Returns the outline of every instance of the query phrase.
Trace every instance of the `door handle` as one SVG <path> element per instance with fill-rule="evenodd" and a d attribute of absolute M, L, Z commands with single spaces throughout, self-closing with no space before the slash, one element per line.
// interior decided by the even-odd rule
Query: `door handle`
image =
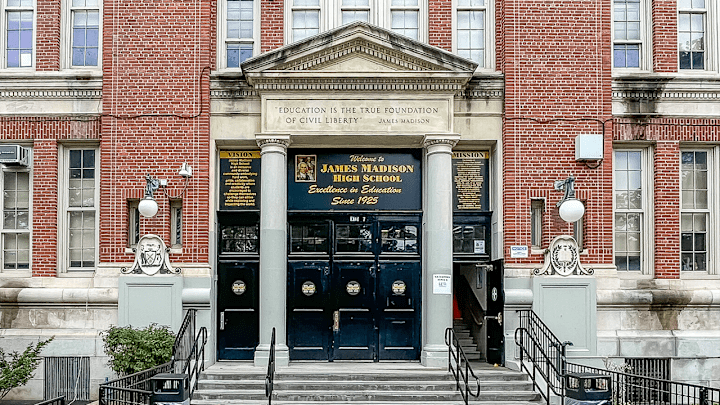
<path fill-rule="evenodd" d="M 333 314 L 333 331 L 335 332 L 339 331 L 339 319 L 340 315 L 339 311 L 335 310 Z"/>
<path fill-rule="evenodd" d="M 220 323 L 219 328 L 220 330 L 224 330 L 225 328 L 225 312 L 223 311 L 221 311 L 220 316 Z"/>
<path fill-rule="evenodd" d="M 502 316 L 502 312 L 501 312 L 496 316 L 484 316 L 485 319 L 493 319 L 497 320 L 498 324 L 502 326 L 503 317 Z"/>

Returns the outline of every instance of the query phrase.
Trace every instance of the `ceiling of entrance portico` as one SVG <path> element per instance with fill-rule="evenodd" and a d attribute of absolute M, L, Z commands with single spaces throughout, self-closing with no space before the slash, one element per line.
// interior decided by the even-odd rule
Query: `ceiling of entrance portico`
<path fill-rule="evenodd" d="M 436 47 L 421 43 L 388 30 L 362 22 L 356 22 L 320 34 L 249 59 L 241 66 L 250 85 L 270 90 L 285 83 L 308 83 L 308 90 L 322 90 L 322 83 L 351 83 L 384 82 L 390 79 L 401 80 L 409 86 L 412 82 L 440 84 L 451 87 L 461 87 L 471 78 L 477 64 Z M 295 85 L 293 90 L 303 90 L 302 85 Z"/>

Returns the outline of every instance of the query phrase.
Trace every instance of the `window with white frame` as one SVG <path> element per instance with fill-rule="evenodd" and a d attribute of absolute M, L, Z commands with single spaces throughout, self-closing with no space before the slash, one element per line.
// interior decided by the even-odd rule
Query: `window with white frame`
<path fill-rule="evenodd" d="M 680 266 L 682 271 L 707 272 L 708 268 L 708 225 L 710 220 L 709 185 L 709 176 L 710 152 L 706 150 L 690 150 L 681 152 L 681 216 L 680 220 L 681 236 L 681 261 Z"/>
<path fill-rule="evenodd" d="M 70 67 L 98 67 L 100 62 L 100 25 L 101 21 L 100 0 L 71 0 L 68 2 L 69 8 L 67 12 L 68 18 L 68 24 L 70 28 L 70 40 L 68 56 Z"/>
<path fill-rule="evenodd" d="M 542 246 L 543 226 L 543 220 L 545 208 L 545 201 L 541 199 L 532 199 L 531 202 L 531 246 L 538 249 Z"/>
<path fill-rule="evenodd" d="M 131 199 L 127 201 L 128 212 L 127 210 L 128 220 L 127 246 L 131 248 L 136 247 L 138 242 L 140 238 L 140 215 L 138 207 L 139 205 L 139 200 L 135 199 Z"/>
<path fill-rule="evenodd" d="M 2 189 L 4 196 L 2 200 L 3 213 L 2 232 L 2 244 L 3 248 L 2 261 L 2 271 L 25 270 L 30 269 L 30 188 L 30 169 L 22 168 L 4 167 L 2 171 Z"/>
<path fill-rule="evenodd" d="M 341 24 L 343 25 L 358 21 L 367 22 L 371 22 L 371 7 L 370 0 L 341 0 Z"/>
<path fill-rule="evenodd" d="M 34 47 L 35 7 L 34 0 L 3 0 L 1 3 L 4 7 L 1 25 L 2 29 L 3 59 L 3 67 L 10 68 L 29 68 L 34 66 Z"/>
<path fill-rule="evenodd" d="M 172 199 L 170 202 L 171 219 L 170 240 L 172 247 L 181 247 L 182 243 L 183 235 L 183 218 L 182 199 Z"/>
<path fill-rule="evenodd" d="M 286 4 L 286 20 L 287 24 L 286 35 L 287 43 L 295 42 L 317 34 L 326 30 L 357 21 L 366 22 L 388 28 L 399 34 L 404 35 L 416 40 L 425 41 L 427 34 L 427 3 L 419 0 L 288 0 Z"/>
<path fill-rule="evenodd" d="M 644 19 L 647 18 L 644 12 L 644 0 L 614 0 L 613 25 L 613 68 L 640 68 L 643 57 L 643 40 L 644 36 L 643 27 Z"/>
<path fill-rule="evenodd" d="M 65 271 L 94 271 L 97 261 L 97 241 L 98 199 L 99 183 L 98 162 L 99 154 L 96 148 L 69 148 L 65 150 L 63 162 L 65 175 L 64 199 L 64 226 L 60 228 L 64 233 L 62 250 Z"/>
<path fill-rule="evenodd" d="M 708 14 L 707 3 L 713 0 L 678 0 L 678 38 L 679 68 L 682 70 L 705 70 L 707 63 L 707 20 Z"/>
<path fill-rule="evenodd" d="M 320 32 L 321 27 L 320 23 L 321 19 L 321 5 L 320 0 L 291 0 L 292 4 L 291 19 L 292 23 L 291 27 L 292 37 L 292 41 L 298 41 L 317 34 Z"/>
<path fill-rule="evenodd" d="M 649 180 L 647 172 L 648 153 L 647 149 L 614 150 L 614 192 L 614 259 L 618 271 L 639 272 L 646 274 L 650 273 L 650 253 L 652 249 L 646 244 L 651 242 L 645 240 L 647 235 L 651 234 L 651 220 L 650 205 Z"/>
<path fill-rule="evenodd" d="M 487 0 L 457 0 L 455 3 L 455 51 L 459 56 L 476 61 L 481 67 L 488 67 L 490 64 L 487 58 L 487 51 L 491 46 L 489 43 L 488 28 L 492 24 L 487 20 L 490 14 L 489 5 Z"/>
<path fill-rule="evenodd" d="M 419 41 L 420 25 L 420 7 L 419 0 L 391 0 L 390 9 L 390 28 L 395 32 Z"/>
<path fill-rule="evenodd" d="M 219 32 L 221 37 L 219 42 L 221 45 L 218 53 L 219 57 L 218 63 L 221 68 L 239 68 L 244 61 L 259 53 L 259 0 L 223 0 L 219 2 L 221 14 Z"/>

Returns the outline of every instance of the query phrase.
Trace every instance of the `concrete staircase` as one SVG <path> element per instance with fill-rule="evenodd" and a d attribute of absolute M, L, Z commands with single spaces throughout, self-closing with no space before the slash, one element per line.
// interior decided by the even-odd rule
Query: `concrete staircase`
<path fill-rule="evenodd" d="M 275 385 L 272 404 L 282 405 L 289 404 L 299 405 L 316 404 L 400 405 L 425 404 L 459 405 L 463 402 L 450 373 L 443 369 L 429 369 L 417 363 L 404 362 L 392 363 L 368 363 L 346 362 L 324 363 L 293 363 L 288 367 L 280 367 L 276 370 Z M 191 404 L 196 405 L 247 404 L 268 404 L 264 393 L 264 369 L 245 362 L 218 362 L 203 373 Z M 481 398 L 470 402 L 476 404 L 528 405 L 541 403 L 539 395 L 533 391 L 532 385 L 525 374 L 481 363 L 472 365 L 480 380 Z"/>
<path fill-rule="evenodd" d="M 485 359 L 484 355 L 481 352 L 475 339 L 471 334 L 470 329 L 465 320 L 459 318 L 454 319 L 453 329 L 466 356 L 469 361 L 480 361 Z"/>

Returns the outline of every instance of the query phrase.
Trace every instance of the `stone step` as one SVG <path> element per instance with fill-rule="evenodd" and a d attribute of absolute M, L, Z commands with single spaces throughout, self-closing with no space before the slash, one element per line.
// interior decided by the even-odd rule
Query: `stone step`
<path fill-rule="evenodd" d="M 302 380 L 293 381 L 275 380 L 273 389 L 281 391 L 287 390 L 291 391 L 300 389 L 319 391 L 349 391 L 361 389 L 380 391 L 422 391 L 455 390 L 455 381 L 396 381 L 392 382 L 384 381 L 324 381 Z M 200 381 L 197 389 L 203 391 L 210 390 L 254 390 L 264 389 L 264 381 L 232 380 L 217 380 L 213 381 Z M 532 390 L 532 383 L 528 381 L 480 381 L 480 391 L 503 391 Z"/>
<path fill-rule="evenodd" d="M 302 373 L 288 372 L 276 373 L 274 382 L 298 380 L 329 381 L 419 381 L 453 381 L 452 375 L 445 370 L 440 371 L 436 370 L 425 372 L 416 372 L 412 371 L 392 373 L 350 373 L 344 374 L 322 373 Z M 523 373 L 515 372 L 500 368 L 481 369 L 480 367 L 473 365 L 474 372 L 482 381 L 528 381 L 528 377 Z M 200 381 L 217 380 L 246 380 L 264 382 L 265 372 L 247 373 L 241 374 L 223 371 L 207 370 L 200 375 Z"/>
<path fill-rule="evenodd" d="M 197 400 L 193 399 L 192 404 L 195 405 L 268 405 L 268 399 L 256 400 L 235 399 L 227 400 Z M 348 401 L 346 402 L 335 402 L 335 404 L 370 405 L 418 405 L 417 401 L 395 401 L 389 402 L 367 401 Z M 539 401 L 512 401 L 494 400 L 492 404 L 509 405 L 540 405 Z M 319 402 L 295 401 L 284 401 L 273 399 L 272 404 L 277 405 L 315 405 Z M 464 401 L 445 401 L 429 402 L 423 402 L 423 405 L 464 405 Z M 486 404 L 490 401 L 482 401 L 470 400 L 469 404 Z"/>

